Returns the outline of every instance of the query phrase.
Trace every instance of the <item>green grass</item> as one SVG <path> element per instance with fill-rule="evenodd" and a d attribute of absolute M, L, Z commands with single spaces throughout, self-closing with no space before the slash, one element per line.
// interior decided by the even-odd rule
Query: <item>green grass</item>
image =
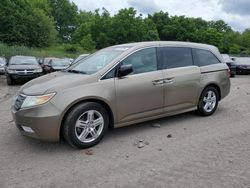
<path fill-rule="evenodd" d="M 3 56 L 7 58 L 8 59 L 13 56 L 18 55 L 32 56 L 39 57 L 56 57 L 61 58 L 65 57 L 74 58 L 78 56 L 79 54 L 88 53 L 87 51 L 83 50 L 79 47 L 77 47 L 70 45 L 60 45 L 51 47 L 43 48 L 33 48 L 22 46 L 9 46 L 3 43 L 0 43 L 0 56 Z"/>

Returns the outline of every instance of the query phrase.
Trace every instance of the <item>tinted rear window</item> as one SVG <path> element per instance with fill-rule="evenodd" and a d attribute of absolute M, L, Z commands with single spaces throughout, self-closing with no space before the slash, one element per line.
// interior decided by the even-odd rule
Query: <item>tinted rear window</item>
<path fill-rule="evenodd" d="M 191 66 L 193 65 L 192 54 L 191 50 L 190 48 L 180 47 L 160 47 L 157 52 L 158 52 L 159 69 L 165 69 L 182 67 Z"/>
<path fill-rule="evenodd" d="M 215 64 L 217 64 L 221 62 L 216 58 L 214 54 L 207 50 L 197 49 L 193 49 L 194 61 L 195 64 L 201 66 L 205 66 Z"/>

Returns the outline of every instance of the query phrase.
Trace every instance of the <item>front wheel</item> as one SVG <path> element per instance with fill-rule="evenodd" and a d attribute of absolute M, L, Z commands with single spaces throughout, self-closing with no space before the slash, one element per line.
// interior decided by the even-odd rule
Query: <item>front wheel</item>
<path fill-rule="evenodd" d="M 219 95 L 217 89 L 213 87 L 208 87 L 204 89 L 200 97 L 197 109 L 198 113 L 203 116 L 207 116 L 211 115 L 216 111 L 218 104 L 219 99 Z"/>
<path fill-rule="evenodd" d="M 8 86 L 9 85 L 13 85 L 14 84 L 14 80 L 10 77 L 12 76 L 7 75 L 6 78 Z"/>
<path fill-rule="evenodd" d="M 100 142 L 108 128 L 109 120 L 108 114 L 104 107 L 97 103 L 91 102 L 85 102 L 87 103 L 83 103 L 79 104 L 72 109 L 68 114 L 65 119 L 63 126 L 63 135 L 65 139 L 71 146 L 83 149 L 83 148 L 87 148 L 95 145 Z"/>

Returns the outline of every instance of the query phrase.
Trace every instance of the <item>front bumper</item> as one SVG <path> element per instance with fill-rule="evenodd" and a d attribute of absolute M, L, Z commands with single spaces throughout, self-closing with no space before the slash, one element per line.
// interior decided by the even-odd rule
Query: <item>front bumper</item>
<path fill-rule="evenodd" d="M 9 74 L 9 75 L 12 79 L 19 80 L 26 80 L 36 78 L 41 76 L 45 74 L 41 73 L 35 73 L 33 74 L 26 74 L 28 75 L 22 74 Z"/>
<path fill-rule="evenodd" d="M 23 134 L 29 137 L 45 141 L 51 141 L 49 142 L 59 141 L 60 137 L 60 128 L 61 112 L 50 102 L 43 105 L 36 107 L 17 110 L 12 105 L 12 115 L 17 127 L 21 132 Z"/>
<path fill-rule="evenodd" d="M 236 69 L 236 73 L 239 74 L 250 74 L 250 68 L 237 67 Z"/>

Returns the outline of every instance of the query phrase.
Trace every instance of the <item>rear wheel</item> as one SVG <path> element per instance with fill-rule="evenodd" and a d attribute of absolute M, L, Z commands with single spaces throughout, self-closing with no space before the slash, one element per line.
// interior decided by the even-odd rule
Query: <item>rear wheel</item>
<path fill-rule="evenodd" d="M 203 116 L 207 116 L 211 115 L 216 111 L 218 104 L 219 98 L 219 94 L 216 88 L 210 86 L 206 88 L 205 88 L 202 93 L 200 97 L 198 105 L 198 109 L 197 110 L 199 114 Z"/>
<path fill-rule="evenodd" d="M 104 135 L 107 130 L 109 122 L 108 114 L 105 109 L 105 108 L 100 105 L 100 104 L 92 102 L 85 102 L 87 103 L 82 103 L 74 107 L 68 114 L 65 119 L 63 127 L 63 135 L 66 141 L 72 146 L 79 148 L 87 148 L 95 145 L 99 142 L 100 142 Z"/>

